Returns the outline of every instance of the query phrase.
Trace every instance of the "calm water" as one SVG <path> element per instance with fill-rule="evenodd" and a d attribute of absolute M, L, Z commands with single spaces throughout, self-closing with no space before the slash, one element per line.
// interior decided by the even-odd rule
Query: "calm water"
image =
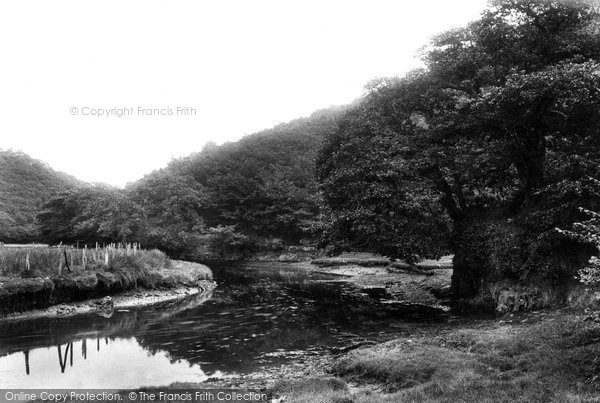
<path fill-rule="evenodd" d="M 18 324 L 0 324 L 0 388 L 41 387 L 63 388 L 94 387 L 125 388 L 167 384 L 177 381 L 200 382 L 212 377 L 224 377 L 237 373 L 243 373 L 278 364 L 303 354 L 320 354 L 331 347 L 347 345 L 383 335 L 392 330 L 396 333 L 413 330 L 420 318 L 408 311 L 382 303 L 377 299 L 356 292 L 353 286 L 336 277 L 298 272 L 283 264 L 259 263 L 242 265 L 228 264 L 211 265 L 218 287 L 208 301 L 203 297 L 153 308 L 116 312 L 108 318 L 93 314 L 61 319 L 31 321 Z"/>

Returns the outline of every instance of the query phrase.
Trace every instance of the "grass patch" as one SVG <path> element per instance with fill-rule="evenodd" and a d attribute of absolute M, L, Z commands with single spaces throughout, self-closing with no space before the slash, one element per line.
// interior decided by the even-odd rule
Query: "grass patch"
<path fill-rule="evenodd" d="M 320 394 L 326 397 L 321 402 L 351 401 L 359 403 L 408 401 L 427 402 L 600 402 L 600 325 L 584 321 L 576 312 L 558 312 L 547 314 L 523 316 L 513 323 L 500 323 L 496 320 L 479 323 L 457 329 L 448 329 L 434 336 L 425 335 L 411 339 L 398 339 L 374 346 L 353 351 L 335 361 L 330 372 L 340 379 L 359 386 L 350 392 L 337 384 L 335 388 L 317 378 L 298 384 L 283 386 L 284 382 L 279 383 L 278 390 L 287 390 L 291 397 L 290 402 L 305 402 Z"/>
<path fill-rule="evenodd" d="M 58 275 L 60 265 L 62 273 L 68 272 L 66 266 L 67 262 L 72 272 L 81 272 L 85 270 L 100 271 L 115 271 L 121 269 L 136 269 L 141 271 L 153 269 L 166 269 L 171 267 L 171 262 L 165 254 L 157 250 L 139 250 L 107 248 L 92 249 L 56 248 L 34 248 L 21 247 L 17 248 L 0 248 L 0 276 L 22 278 L 42 277 Z"/>
<path fill-rule="evenodd" d="M 0 248 L 0 314 L 47 307 L 52 305 L 101 297 L 135 289 L 139 287 L 147 289 L 167 289 L 186 286 L 197 286 L 201 280 L 212 280 L 212 273 L 208 267 L 190 262 L 172 261 L 163 253 L 157 250 L 140 250 L 107 248 L 94 250 L 46 248 Z M 70 271 L 66 268 L 65 255 L 70 267 Z"/>
<path fill-rule="evenodd" d="M 316 377 L 302 380 L 287 381 L 283 380 L 277 381 L 270 389 L 275 396 L 285 396 L 285 401 L 291 401 L 299 403 L 324 403 L 328 402 L 335 403 L 350 403 L 354 402 L 350 394 L 346 383 L 339 379 L 332 377 Z"/>

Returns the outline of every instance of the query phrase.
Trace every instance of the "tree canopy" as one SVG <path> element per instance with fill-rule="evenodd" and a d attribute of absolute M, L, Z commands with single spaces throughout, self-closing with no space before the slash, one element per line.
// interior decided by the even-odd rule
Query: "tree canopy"
<path fill-rule="evenodd" d="M 55 195 L 43 205 L 37 217 L 42 238 L 48 242 L 140 242 L 145 246 L 158 248 L 172 255 L 188 254 L 202 246 L 207 247 L 215 254 L 242 254 L 252 250 L 259 242 L 270 246 L 276 239 L 285 244 L 315 239 L 320 214 L 320 199 L 314 175 L 314 158 L 325 134 L 333 130 L 343 108 L 332 108 L 316 112 L 309 117 L 300 119 L 245 137 L 239 141 L 218 146 L 213 143 L 207 144 L 202 151 L 172 162 L 165 168 L 152 173 L 121 190 L 102 185 L 82 185 Z M 13 218 L 0 215 L 0 222 Z"/>
<path fill-rule="evenodd" d="M 370 83 L 365 94 L 342 119 L 337 131 L 328 137 L 318 160 L 318 176 L 329 213 L 324 241 L 338 249 L 360 248 L 410 260 L 454 252 L 458 279 L 462 268 L 474 288 L 485 274 L 473 275 L 475 265 L 519 273 L 564 265 L 564 259 L 543 254 L 549 250 L 571 251 L 568 259 L 576 266 L 582 260 L 575 256 L 581 250 L 556 233 L 555 227 L 567 227 L 582 216 L 576 207 L 597 208 L 600 201 L 596 179 L 600 177 L 600 129 L 597 124 L 600 112 L 600 42 L 598 9 L 589 1 L 498 0 L 476 21 L 465 27 L 440 34 L 422 49 L 422 57 L 426 66 L 402 78 L 384 79 Z"/>
<path fill-rule="evenodd" d="M 57 172 L 41 161 L 36 160 L 21 152 L 9 150 L 0 150 L 0 242 L 27 242 L 36 240 L 39 235 L 35 219 L 41 205 L 62 191 L 82 183 L 76 179 L 63 173 Z"/>

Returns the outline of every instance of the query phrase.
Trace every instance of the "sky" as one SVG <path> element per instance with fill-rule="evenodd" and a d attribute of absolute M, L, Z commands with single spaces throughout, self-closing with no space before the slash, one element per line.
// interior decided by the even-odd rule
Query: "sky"
<path fill-rule="evenodd" d="M 400 76 L 421 65 L 416 53 L 433 35 L 476 19 L 486 4 L 486 0 L 429 0 L 411 1 L 389 0 L 200 0 L 171 2 L 150 0 L 110 1 L 24 1 L 0 1 L 0 149 L 20 150 L 82 180 L 122 186 L 168 164 L 170 160 L 199 151 L 208 140 L 221 144 L 332 105 L 346 104 L 359 97 L 367 81 L 379 77 Z"/>

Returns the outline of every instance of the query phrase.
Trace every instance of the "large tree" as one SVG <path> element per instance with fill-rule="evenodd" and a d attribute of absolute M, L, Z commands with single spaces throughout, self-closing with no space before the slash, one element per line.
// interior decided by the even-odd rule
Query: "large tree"
<path fill-rule="evenodd" d="M 122 190 L 99 184 L 75 187 L 59 194 L 44 204 L 41 211 L 36 217 L 42 238 L 45 242 L 56 243 L 62 242 L 69 243 L 82 243 L 93 244 L 97 242 L 139 242 L 144 222 L 143 210 Z"/>
<path fill-rule="evenodd" d="M 410 260 L 454 252 L 453 285 L 456 297 L 491 296 L 490 284 L 505 277 L 520 281 L 557 283 L 571 277 L 587 260 L 594 249 L 565 236 L 554 228 L 566 228 L 582 217 L 577 207 L 596 209 L 600 201 L 600 126 L 600 50 L 599 17 L 597 7 L 588 1 L 494 0 L 478 21 L 438 36 L 422 50 L 426 67 L 401 79 L 379 80 L 368 85 L 366 95 L 351 108 L 334 134 L 328 138 L 318 161 L 318 175 L 329 212 L 325 240 L 336 249 L 358 248 Z"/>
<path fill-rule="evenodd" d="M 127 194 L 133 203 L 140 207 L 143 217 L 139 232 L 139 239 L 145 247 L 151 247 L 160 249 L 174 256 L 188 253 L 198 246 L 201 236 L 206 230 L 201 214 L 207 207 L 207 200 L 205 188 L 188 175 L 176 175 L 165 170 L 158 170 L 146 176 L 128 187 Z"/>

